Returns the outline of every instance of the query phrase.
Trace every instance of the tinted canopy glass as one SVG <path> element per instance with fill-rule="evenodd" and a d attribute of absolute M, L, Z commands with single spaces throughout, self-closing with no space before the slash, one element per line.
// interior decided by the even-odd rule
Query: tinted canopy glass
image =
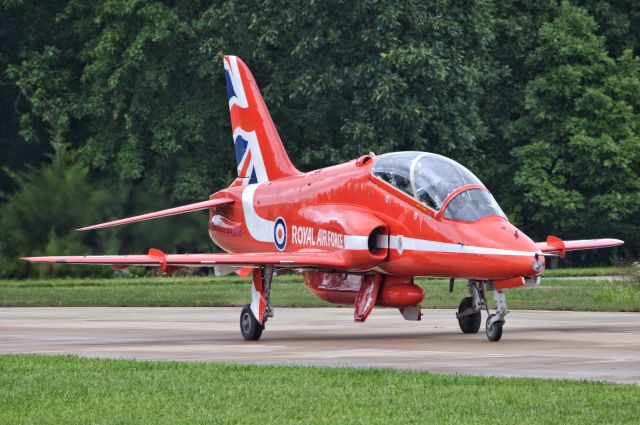
<path fill-rule="evenodd" d="M 487 216 L 494 215 L 505 217 L 503 212 L 491 194 L 486 189 L 470 189 L 460 193 L 451 200 L 447 205 L 444 211 L 444 217 L 464 221 L 473 222 Z"/>
<path fill-rule="evenodd" d="M 377 158 L 374 164 L 372 172 L 377 177 L 401 190 L 434 210 L 439 210 L 449 194 L 461 186 L 482 183 L 470 171 L 458 163 L 448 158 L 436 154 L 419 152 L 401 152 L 383 155 Z"/>
<path fill-rule="evenodd" d="M 414 196 L 410 180 L 410 169 L 412 162 L 416 156 L 416 152 L 399 152 L 390 154 L 383 155 L 377 158 L 372 170 L 373 175 L 388 183 L 412 197 Z"/>

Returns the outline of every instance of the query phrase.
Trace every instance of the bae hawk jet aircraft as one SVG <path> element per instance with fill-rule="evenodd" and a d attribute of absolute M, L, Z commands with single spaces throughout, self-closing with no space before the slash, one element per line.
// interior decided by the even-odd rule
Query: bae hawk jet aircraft
<path fill-rule="evenodd" d="M 331 303 L 354 306 L 354 321 L 364 322 L 375 306 L 398 308 L 405 320 L 420 320 L 424 290 L 413 282 L 416 276 L 445 277 L 467 279 L 470 296 L 461 300 L 456 316 L 462 333 L 477 333 L 481 326 L 481 311 L 487 310 L 485 329 L 489 341 L 500 340 L 507 310 L 504 290 L 538 284 L 545 267 L 545 255 L 564 255 L 566 251 L 617 246 L 624 242 L 616 239 L 577 240 L 567 241 L 551 236 L 544 242 L 535 242 L 510 223 L 490 192 L 472 172 L 453 160 L 433 153 L 417 152 L 396 152 L 377 156 L 368 154 L 343 164 L 304 173 L 298 171 L 289 159 L 254 79 L 246 65 L 236 56 L 225 56 L 224 63 L 238 176 L 229 187 L 213 194 L 205 201 L 78 229 L 90 230 L 201 210 L 209 210 L 208 231 L 212 241 L 227 253 L 167 254 L 152 248 L 145 255 L 62 256 L 22 258 L 34 262 L 107 265 L 117 268 L 132 266 L 157 266 L 167 275 L 183 267 L 225 267 L 245 275 L 252 272 L 251 302 L 243 308 L 240 317 L 240 330 L 245 340 L 259 340 L 268 319 L 272 317 L 271 288 L 273 274 L 286 269 L 302 272 L 307 287 L 316 296 Z M 497 305 L 495 313 L 490 315 L 486 295 L 491 290 Z"/>

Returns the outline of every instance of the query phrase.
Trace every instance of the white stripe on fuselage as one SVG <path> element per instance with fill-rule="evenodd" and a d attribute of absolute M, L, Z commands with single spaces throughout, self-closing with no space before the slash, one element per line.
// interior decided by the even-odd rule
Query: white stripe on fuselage
<path fill-rule="evenodd" d="M 245 187 L 242 194 L 242 203 L 245 222 L 251 236 L 257 241 L 274 243 L 274 229 L 275 221 L 267 220 L 259 216 L 255 210 L 254 203 L 254 196 L 255 192 L 261 185 L 257 183 Z"/>
<path fill-rule="evenodd" d="M 501 255 L 512 256 L 532 256 L 540 252 L 502 249 L 467 245 L 459 243 L 449 243 L 413 238 L 396 235 L 390 235 L 388 240 L 382 235 L 378 238 L 379 248 L 388 248 L 398 250 L 399 246 L 399 240 L 402 239 L 402 251 L 408 250 L 424 252 L 435 252 L 446 253 L 467 254 Z"/>
<path fill-rule="evenodd" d="M 368 243 L 368 236 L 344 235 L 344 248 L 347 250 L 369 250 Z"/>

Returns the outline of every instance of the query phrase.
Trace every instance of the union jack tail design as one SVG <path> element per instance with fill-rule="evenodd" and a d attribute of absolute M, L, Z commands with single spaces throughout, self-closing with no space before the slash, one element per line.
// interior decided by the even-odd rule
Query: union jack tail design
<path fill-rule="evenodd" d="M 224 56 L 224 65 L 236 158 L 237 162 L 238 177 L 242 180 L 243 185 L 259 183 L 300 174 L 290 161 L 255 81 L 251 73 L 242 60 L 234 56 Z"/>

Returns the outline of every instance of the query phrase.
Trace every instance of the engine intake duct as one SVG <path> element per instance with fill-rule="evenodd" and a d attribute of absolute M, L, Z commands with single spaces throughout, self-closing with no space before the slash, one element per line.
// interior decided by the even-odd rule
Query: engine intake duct
<path fill-rule="evenodd" d="M 368 239 L 368 248 L 370 253 L 375 256 L 381 256 L 382 258 L 386 257 L 387 251 L 386 245 L 380 244 L 380 239 L 388 233 L 386 227 L 381 225 L 373 229 L 370 233 Z"/>

